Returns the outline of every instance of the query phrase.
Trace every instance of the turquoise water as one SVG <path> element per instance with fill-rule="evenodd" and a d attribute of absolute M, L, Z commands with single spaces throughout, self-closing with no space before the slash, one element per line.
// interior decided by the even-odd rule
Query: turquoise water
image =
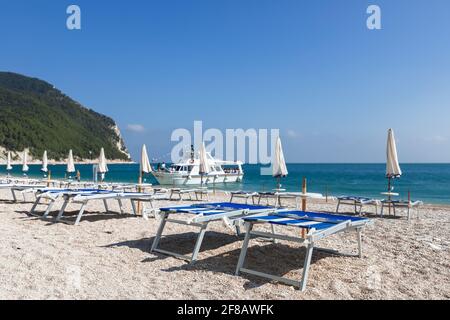
<path fill-rule="evenodd" d="M 380 192 L 387 191 L 387 182 L 384 176 L 385 164 L 288 164 L 289 176 L 282 179 L 282 187 L 290 191 L 300 191 L 302 177 L 306 177 L 308 182 L 308 191 L 312 192 L 327 193 L 333 195 L 340 195 L 347 194 L 381 198 Z M 394 181 L 394 191 L 400 193 L 400 198 L 407 199 L 407 193 L 410 189 L 412 199 L 419 199 L 429 203 L 441 203 L 450 204 L 450 164 L 403 164 L 402 169 L 404 174 L 401 178 Z M 260 165 L 244 165 L 245 176 L 243 182 L 231 184 L 218 184 L 217 189 L 235 190 L 239 189 L 261 191 L 267 191 L 276 187 L 276 182 L 273 177 L 260 175 Z M 137 182 L 139 164 L 110 164 L 108 173 L 105 180 L 111 182 Z M 80 170 L 82 180 L 92 180 L 92 165 L 77 165 L 76 169 Z M 52 172 L 52 178 L 64 178 L 65 165 L 53 165 L 48 167 Z M 39 165 L 30 165 L 29 177 L 42 177 Z M 16 176 L 21 176 L 21 166 L 14 166 L 12 174 Z M 146 182 L 156 184 L 156 180 L 151 176 L 146 176 Z M 0 167 L 0 174 L 6 174 L 5 166 Z"/>

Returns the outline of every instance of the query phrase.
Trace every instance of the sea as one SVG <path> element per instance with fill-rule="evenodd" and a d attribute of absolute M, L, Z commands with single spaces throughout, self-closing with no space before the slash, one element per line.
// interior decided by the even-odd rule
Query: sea
<path fill-rule="evenodd" d="M 296 164 L 292 163 L 287 165 L 289 173 L 287 177 L 281 179 L 282 188 L 292 192 L 301 191 L 302 179 L 306 178 L 308 192 L 315 192 L 330 196 L 355 195 L 382 199 L 384 196 L 380 194 L 387 191 L 387 180 L 385 176 L 385 164 Z M 450 204 L 450 164 L 401 164 L 403 176 L 393 181 L 394 191 L 400 194 L 399 199 L 407 199 L 409 191 L 412 200 L 421 200 L 427 203 L 440 204 Z M 209 185 L 210 189 L 225 190 L 269 191 L 277 187 L 277 181 L 270 175 L 262 175 L 262 165 L 248 164 L 243 166 L 244 172 L 243 182 L 235 183 Z M 108 164 L 109 171 L 106 175 L 105 182 L 138 182 L 139 164 L 132 164 Z M 92 180 L 92 165 L 88 164 L 76 165 L 76 169 L 80 171 L 82 181 Z M 65 178 L 65 165 L 49 165 L 52 179 L 60 179 Z M 29 165 L 30 169 L 27 175 L 31 178 L 42 178 L 44 174 L 40 173 L 40 165 Z M 23 177 L 20 165 L 15 165 L 10 173 L 12 176 Z M 143 178 L 146 183 L 158 184 L 156 180 L 150 174 Z M 6 175 L 6 166 L 1 166 L 0 175 Z"/>

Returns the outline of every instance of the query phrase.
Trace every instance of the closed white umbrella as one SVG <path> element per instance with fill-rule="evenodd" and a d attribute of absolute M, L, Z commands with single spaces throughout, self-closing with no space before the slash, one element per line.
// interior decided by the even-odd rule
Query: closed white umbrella
<path fill-rule="evenodd" d="M 393 129 L 388 129 L 387 147 L 386 154 L 387 158 L 386 165 L 386 176 L 388 179 L 388 185 L 389 215 L 391 210 L 390 202 L 391 198 L 391 191 L 394 189 L 391 186 L 391 179 L 400 177 L 402 174 L 398 159 L 397 151 L 394 134 Z"/>
<path fill-rule="evenodd" d="M 280 137 L 278 137 L 276 142 L 275 151 L 272 162 L 272 173 L 273 177 L 277 178 L 277 184 L 278 184 L 277 188 L 280 189 L 281 186 L 280 181 L 281 177 L 284 177 L 288 175 L 288 172 L 284 156 Z"/>
<path fill-rule="evenodd" d="M 48 164 L 47 151 L 45 150 L 43 154 L 42 162 L 42 166 L 41 171 L 44 172 L 48 172 Z"/>
<path fill-rule="evenodd" d="M 199 173 L 201 176 L 201 185 L 203 185 L 203 175 L 207 175 L 210 171 L 210 167 L 208 161 L 205 145 L 203 142 L 201 146 L 200 145 L 199 156 Z"/>
<path fill-rule="evenodd" d="M 386 177 L 390 178 L 394 178 L 402 176 L 402 172 L 399 164 L 396 145 L 395 140 L 394 133 L 392 129 L 388 130 L 387 148 L 387 152 L 386 173 Z"/>
<path fill-rule="evenodd" d="M 72 149 L 70 149 L 69 152 L 67 163 L 66 172 L 68 173 L 72 173 L 76 171 L 75 168 L 73 156 Z"/>
<path fill-rule="evenodd" d="M 7 163 L 6 170 L 10 171 L 11 170 L 13 169 L 11 163 L 11 153 L 12 152 L 8 151 L 7 158 Z"/>
<path fill-rule="evenodd" d="M 23 162 L 22 171 L 24 172 L 28 172 L 29 168 L 27 163 L 28 153 L 28 149 L 25 149 L 23 153 L 23 160 L 22 158 Z"/>
<path fill-rule="evenodd" d="M 98 161 L 98 172 L 103 174 L 107 172 L 108 172 L 107 161 L 105 155 L 104 148 L 101 148 L 101 149 Z"/>
<path fill-rule="evenodd" d="M 142 173 L 149 173 L 153 171 L 148 158 L 147 149 L 145 144 L 143 144 L 141 152 L 140 171 Z"/>
<path fill-rule="evenodd" d="M 141 150 L 140 168 L 139 177 L 139 183 L 140 184 L 142 184 L 143 180 L 143 173 L 149 173 L 153 171 L 148 157 L 146 145 L 144 143 Z M 140 203 L 138 200 L 138 212 L 142 211 L 141 210 L 140 207 Z M 139 185 L 138 189 L 139 192 L 141 192 L 141 186 Z"/>
<path fill-rule="evenodd" d="M 107 161 L 105 155 L 104 148 L 102 147 L 100 151 L 100 153 L 98 161 L 98 174 L 99 172 L 101 176 L 101 180 L 103 181 L 105 177 L 105 173 L 108 172 Z"/>

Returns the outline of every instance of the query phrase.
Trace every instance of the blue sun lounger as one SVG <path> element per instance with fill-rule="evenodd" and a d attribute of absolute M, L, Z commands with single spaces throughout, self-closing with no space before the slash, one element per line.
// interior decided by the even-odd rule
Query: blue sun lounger
<path fill-rule="evenodd" d="M 236 275 L 242 272 L 274 280 L 299 287 L 303 291 L 306 287 L 308 275 L 313 249 L 325 251 L 336 254 L 342 254 L 335 250 L 327 249 L 316 247 L 317 241 L 327 237 L 341 232 L 352 231 L 356 231 L 358 247 L 358 257 L 362 256 L 361 232 L 364 227 L 371 222 L 369 219 L 364 218 L 322 213 L 280 210 L 278 212 L 266 215 L 243 217 L 244 225 L 246 229 L 246 233 L 236 270 Z M 301 243 L 306 246 L 306 254 L 303 267 L 303 273 L 300 281 L 296 281 L 282 277 L 260 272 L 243 267 L 250 239 L 251 236 L 264 237 Z M 257 231 L 253 230 L 254 224 L 268 224 L 299 228 L 305 230 L 305 234 L 301 237 L 296 237 L 279 234 L 272 232 Z"/>
<path fill-rule="evenodd" d="M 197 258 L 207 226 L 210 222 L 223 220 L 227 226 L 235 229 L 239 235 L 239 222 L 244 217 L 249 215 L 268 214 L 275 211 L 275 208 L 264 206 L 224 202 L 217 203 L 206 203 L 159 208 L 160 212 L 161 221 L 156 235 L 151 248 L 151 252 L 157 252 L 186 260 L 191 263 L 197 262 Z M 167 222 L 192 226 L 200 229 L 197 238 L 192 255 L 183 255 L 158 248 L 159 243 L 165 226 Z M 189 220 L 174 219 L 168 218 L 172 214 L 178 214 L 191 216 Z"/>

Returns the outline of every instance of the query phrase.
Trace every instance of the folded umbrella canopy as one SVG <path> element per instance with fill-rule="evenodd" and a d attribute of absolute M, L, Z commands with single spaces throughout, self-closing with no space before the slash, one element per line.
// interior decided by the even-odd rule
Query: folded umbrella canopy
<path fill-rule="evenodd" d="M 42 162 L 42 166 L 41 171 L 46 173 L 47 171 L 48 173 L 48 167 L 47 169 L 48 165 L 47 153 L 46 149 L 43 154 Z"/>
<path fill-rule="evenodd" d="M 103 146 L 100 151 L 100 153 L 98 161 L 98 173 L 100 173 L 101 177 L 101 179 L 103 182 L 106 172 L 108 172 L 107 162 Z"/>
<path fill-rule="evenodd" d="M 23 157 L 22 161 L 23 159 L 22 171 L 24 172 L 28 172 L 29 168 L 29 167 L 27 163 L 28 153 L 28 149 L 25 149 L 23 153 Z"/>
<path fill-rule="evenodd" d="M 74 173 L 76 171 L 75 168 L 73 156 L 72 149 L 69 150 L 69 155 L 68 155 L 66 171 L 68 173 Z"/>
<path fill-rule="evenodd" d="M 101 148 L 101 149 L 98 161 L 98 172 L 100 173 L 104 173 L 108 172 L 107 162 L 104 150 L 104 148 Z"/>
<path fill-rule="evenodd" d="M 7 163 L 6 170 L 9 171 L 13 169 L 11 163 L 11 153 L 12 152 L 8 151 L 7 158 Z"/>
<path fill-rule="evenodd" d="M 277 178 L 277 189 L 280 189 L 281 186 L 280 181 L 281 177 L 284 177 L 288 175 L 288 172 L 284 156 L 280 137 L 278 137 L 276 142 L 275 151 L 272 161 L 272 173 L 273 177 Z"/>
<path fill-rule="evenodd" d="M 143 144 L 141 152 L 140 171 L 141 175 L 143 173 L 148 173 L 152 172 L 152 169 L 149 160 L 147 152 L 146 146 L 147 145 Z"/>
<path fill-rule="evenodd" d="M 397 150 L 395 140 L 394 133 L 392 129 L 388 129 L 387 147 L 387 151 L 386 172 L 386 176 L 388 179 L 388 191 L 391 191 L 391 179 L 399 177 L 403 174 L 402 173 L 398 160 Z"/>
<path fill-rule="evenodd" d="M 210 166 L 209 165 L 204 141 L 200 147 L 199 154 L 199 173 L 201 176 L 201 185 L 203 185 L 203 176 L 209 174 L 210 170 Z"/>

